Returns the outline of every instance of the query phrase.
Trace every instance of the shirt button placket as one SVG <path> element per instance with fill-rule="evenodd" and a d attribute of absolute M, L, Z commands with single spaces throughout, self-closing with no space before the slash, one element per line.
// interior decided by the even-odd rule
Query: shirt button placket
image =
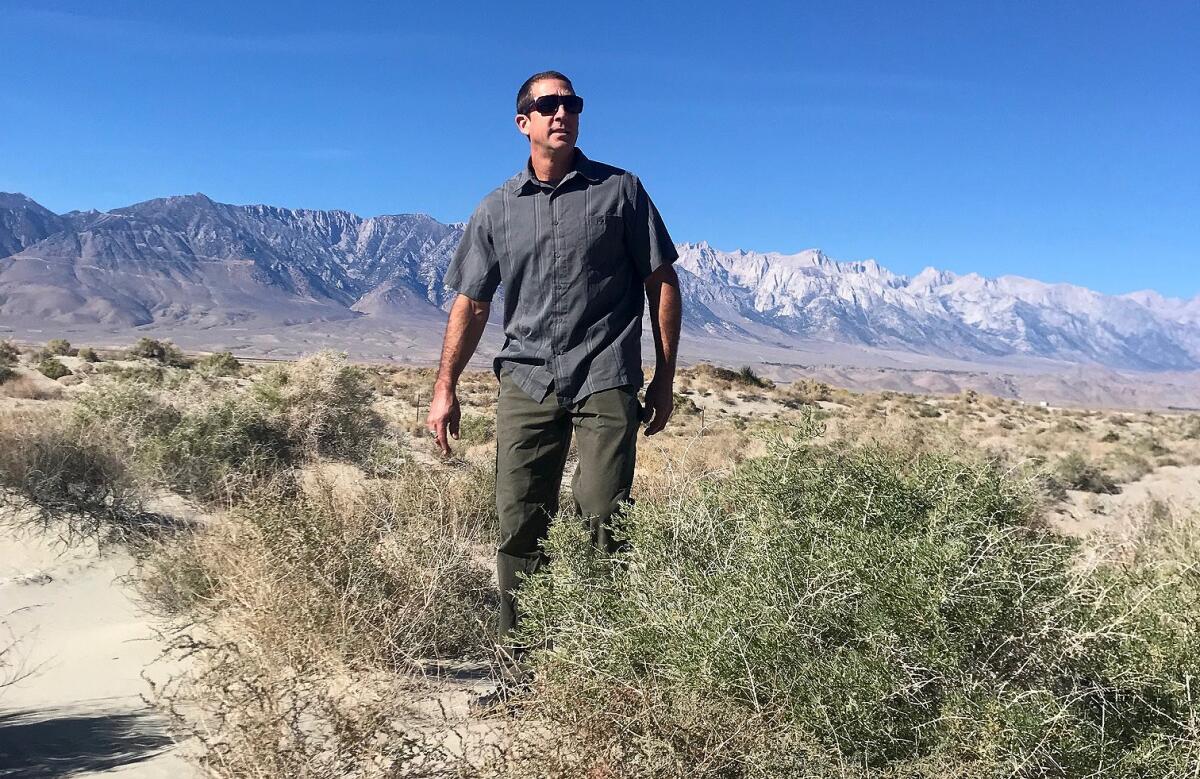
<path fill-rule="evenodd" d="M 555 297 L 555 307 L 556 317 L 560 323 L 567 321 L 567 312 L 560 307 L 566 303 L 566 286 L 560 260 L 560 240 L 558 228 L 557 200 L 555 196 L 556 192 L 552 191 L 548 198 L 551 221 L 551 234 L 553 250 L 553 274 Z M 555 379 L 560 399 L 568 397 L 567 379 L 563 364 L 562 353 L 564 346 L 560 341 L 555 350 Z"/>

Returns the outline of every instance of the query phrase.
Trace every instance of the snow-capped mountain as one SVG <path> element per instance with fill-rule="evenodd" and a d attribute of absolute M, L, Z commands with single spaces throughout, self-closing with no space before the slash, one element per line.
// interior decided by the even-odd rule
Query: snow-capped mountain
<path fill-rule="evenodd" d="M 929 268 L 912 277 L 895 274 L 875 262 L 835 262 L 816 249 L 790 255 L 742 251 L 723 252 L 703 243 L 681 245 L 678 266 L 688 272 L 692 301 L 713 312 L 694 311 L 695 323 L 711 333 L 752 323 L 769 328 L 781 343 L 796 336 L 955 357 L 1023 355 L 1133 369 L 1194 369 L 1200 366 L 1200 296 L 1190 301 L 1167 299 L 1151 291 L 1115 297 L 1070 284 L 1049 284 L 1012 275 L 989 280 L 976 274 L 961 275 Z"/>
<path fill-rule="evenodd" d="M 436 341 L 441 331 L 433 326 L 452 296 L 441 281 L 464 228 L 462 223 L 446 225 L 419 213 L 364 218 L 347 212 L 221 204 L 201 194 L 156 199 L 108 212 L 87 211 L 57 215 L 23 195 L 0 195 L 0 324 L 143 326 L 267 328 L 293 324 L 376 319 L 385 333 L 415 322 Z M 1192 370 L 1200 368 L 1200 300 L 1170 300 L 1150 290 L 1114 297 L 1080 287 L 1009 276 L 993 279 L 929 269 L 911 277 L 895 274 L 873 261 L 837 262 L 816 249 L 789 255 L 738 250 L 726 252 L 703 243 L 679 245 L 679 271 L 688 331 L 729 342 L 794 347 L 811 343 L 843 344 L 969 361 L 1032 357 L 1121 369 Z"/>

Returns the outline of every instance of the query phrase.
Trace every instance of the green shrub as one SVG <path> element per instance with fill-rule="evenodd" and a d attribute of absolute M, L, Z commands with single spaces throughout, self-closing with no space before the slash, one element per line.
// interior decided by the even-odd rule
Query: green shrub
<path fill-rule="evenodd" d="M 16 372 L 9 363 L 0 362 L 0 384 L 2 384 L 15 376 Z"/>
<path fill-rule="evenodd" d="M 140 383 L 157 386 L 164 385 L 167 375 L 167 370 L 164 366 L 155 364 L 139 364 L 131 366 L 107 363 L 97 367 L 97 372 L 101 374 L 123 382 Z"/>
<path fill-rule="evenodd" d="M 208 355 L 196 361 L 194 368 L 203 373 L 214 376 L 234 376 L 239 375 L 243 366 L 230 352 L 220 352 Z"/>
<path fill-rule="evenodd" d="M 774 383 L 756 374 L 750 366 L 743 366 L 738 372 L 737 376 L 740 383 L 751 386 L 762 388 L 774 388 Z"/>
<path fill-rule="evenodd" d="M 53 357 L 47 357 L 42 359 L 38 366 L 38 371 L 49 378 L 55 380 L 73 374 L 62 362 Z"/>
<path fill-rule="evenodd" d="M 1114 494 L 1120 492 L 1120 489 L 1112 478 L 1098 466 L 1088 461 L 1078 452 L 1073 452 L 1059 459 L 1051 474 L 1064 488 L 1102 494 Z"/>
<path fill-rule="evenodd" d="M 89 347 L 83 347 L 78 350 L 77 355 L 78 357 L 86 362 L 92 363 L 99 362 L 100 358 L 93 348 Z"/>
<path fill-rule="evenodd" d="M 495 417 L 476 414 L 466 414 L 461 416 L 459 428 L 459 440 L 467 444 L 474 444 L 485 443 L 494 439 L 496 422 Z"/>
<path fill-rule="evenodd" d="M 57 356 L 74 356 L 75 352 L 72 348 L 70 342 L 65 339 L 51 339 L 46 344 L 43 351 L 46 355 Z"/>
<path fill-rule="evenodd" d="M 191 358 L 186 357 L 179 348 L 169 341 L 155 339 L 143 336 L 135 345 L 128 350 L 128 356 L 135 358 L 144 358 L 153 360 L 170 367 L 189 368 L 192 364 Z"/>
<path fill-rule="evenodd" d="M 21 353 L 18 347 L 10 340 L 0 341 L 0 364 L 14 365 L 19 363 Z"/>
<path fill-rule="evenodd" d="M 220 500 L 235 502 L 244 498 L 244 490 L 297 460 L 297 454 L 286 436 L 262 406 L 238 397 L 220 396 L 211 402 L 183 413 L 176 425 L 161 435 L 144 439 L 139 447 L 139 457 L 152 468 L 158 480 L 179 492 L 210 502 Z"/>
<path fill-rule="evenodd" d="M 522 589 L 524 641 L 537 647 L 538 686 L 534 714 L 559 724 L 583 754 L 602 754 L 619 776 L 1085 776 L 1133 776 L 1153 745 L 1184 744 L 1189 734 L 1180 666 L 1196 662 L 1179 646 L 1152 686 L 1134 649 L 1121 645 L 1121 609 L 1079 580 L 1072 543 L 1035 527 L 1027 485 L 1011 482 L 999 468 L 905 451 L 820 446 L 779 439 L 766 457 L 744 463 L 733 478 L 669 505 L 635 504 L 625 522 L 631 548 L 611 559 L 595 553 L 580 522 L 556 521 L 546 546 L 553 564 Z M 1152 654 L 1141 633 L 1127 641 Z M 1167 717 L 1152 714 L 1164 695 Z"/>
<path fill-rule="evenodd" d="M 694 401 L 689 397 L 677 392 L 673 393 L 674 407 L 674 413 L 690 415 L 696 415 L 700 414 L 700 409 Z"/>

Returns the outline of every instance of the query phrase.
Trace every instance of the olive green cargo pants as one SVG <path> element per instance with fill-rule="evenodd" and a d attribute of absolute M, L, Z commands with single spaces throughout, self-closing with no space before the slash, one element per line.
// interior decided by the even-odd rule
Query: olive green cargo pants
<path fill-rule="evenodd" d="M 506 370 L 501 372 L 497 415 L 496 502 L 500 529 L 497 556 L 498 583 L 501 594 L 499 631 L 502 642 L 517 624 L 519 572 L 533 573 L 546 561 L 538 543 L 546 537 L 551 520 L 559 509 L 559 489 L 573 431 L 576 439 L 578 460 L 572 483 L 574 512 L 589 523 L 593 543 L 607 552 L 617 551 L 621 542 L 617 523 L 621 501 L 629 501 L 635 466 L 635 453 L 641 408 L 634 385 L 599 391 L 568 407 L 560 406 L 553 390 L 539 404 L 515 384 Z"/>

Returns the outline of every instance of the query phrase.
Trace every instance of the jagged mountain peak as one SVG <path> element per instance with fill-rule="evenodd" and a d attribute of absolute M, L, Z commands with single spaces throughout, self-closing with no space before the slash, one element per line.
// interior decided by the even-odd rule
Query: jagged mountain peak
<path fill-rule="evenodd" d="M 928 267 L 912 278 L 895 274 L 876 261 L 838 262 L 815 249 L 789 255 L 741 250 L 722 252 L 700 244 L 682 244 L 680 266 L 689 272 L 688 288 L 703 291 L 700 299 L 721 305 L 721 319 L 730 320 L 729 308 L 744 320 L 768 325 L 790 335 L 926 353 L 957 356 L 1017 354 L 1140 369 L 1200 369 L 1200 307 L 1180 302 L 1168 307 L 1148 296 L 1108 296 L 1073 284 L 1053 284 L 1017 276 L 985 277 L 975 272 L 961 275 Z"/>

